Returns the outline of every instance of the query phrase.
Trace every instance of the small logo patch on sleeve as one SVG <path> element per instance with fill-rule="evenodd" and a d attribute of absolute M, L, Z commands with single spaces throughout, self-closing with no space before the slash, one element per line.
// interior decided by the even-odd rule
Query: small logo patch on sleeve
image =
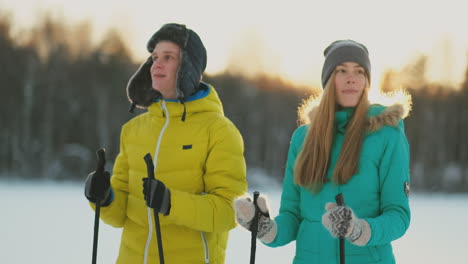
<path fill-rule="evenodd" d="M 192 149 L 192 145 L 183 145 L 182 148 L 184 150 Z"/>
<path fill-rule="evenodd" d="M 409 181 L 405 181 L 404 186 L 404 191 L 407 197 L 409 197 L 410 191 L 410 184 L 407 182 Z"/>

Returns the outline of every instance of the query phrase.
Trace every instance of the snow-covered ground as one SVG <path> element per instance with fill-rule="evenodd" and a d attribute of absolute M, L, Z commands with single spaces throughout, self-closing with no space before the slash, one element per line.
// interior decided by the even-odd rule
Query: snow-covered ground
<path fill-rule="evenodd" d="M 20 263 L 75 264 L 91 263 L 94 215 L 83 196 L 83 185 L 75 183 L 57 183 L 0 181 L 0 263 L 13 264 Z M 423 263 L 427 264 L 452 263 L 468 263 L 468 230 L 465 225 L 468 221 L 468 195 L 426 194 L 411 194 L 412 220 L 410 228 L 404 237 L 394 242 L 394 250 L 398 263 Z M 101 222 L 99 234 L 98 263 L 114 263 L 117 256 L 121 230 L 110 227 Z M 232 231 L 227 249 L 226 264 L 248 263 L 250 251 L 250 234 L 238 227 Z M 294 253 L 294 243 L 280 248 L 269 248 L 257 242 L 257 263 L 291 263 Z M 277 185 L 257 189 L 271 198 L 272 215 L 276 215 L 279 206 L 280 190 Z"/>

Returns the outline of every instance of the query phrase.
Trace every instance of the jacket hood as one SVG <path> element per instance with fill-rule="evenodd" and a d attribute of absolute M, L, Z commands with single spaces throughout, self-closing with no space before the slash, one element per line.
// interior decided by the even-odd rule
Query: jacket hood
<path fill-rule="evenodd" d="M 405 104 L 398 103 L 387 107 L 379 104 L 374 104 L 369 107 L 368 116 L 368 132 L 374 132 L 380 129 L 385 126 L 391 126 L 395 127 L 398 126 L 399 120 L 403 119 L 408 116 L 409 111 L 409 107 L 405 106 Z M 313 118 L 317 111 L 317 107 L 313 107 L 308 113 L 309 123 Z M 345 110 L 350 116 L 355 109 L 350 108 L 347 110 Z M 344 117 L 342 118 L 348 119 L 348 117 Z M 335 119 L 335 124 L 337 121 Z"/>
<path fill-rule="evenodd" d="M 391 126 L 395 127 L 398 126 L 399 120 L 404 119 L 408 114 L 410 109 L 405 109 L 403 104 L 396 104 L 387 107 L 380 105 L 372 105 L 369 110 L 368 119 L 368 131 L 373 132 L 377 131 L 384 126 Z"/>

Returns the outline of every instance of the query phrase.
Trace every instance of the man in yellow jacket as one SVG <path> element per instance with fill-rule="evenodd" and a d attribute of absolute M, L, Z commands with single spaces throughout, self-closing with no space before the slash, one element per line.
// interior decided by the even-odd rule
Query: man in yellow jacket
<path fill-rule="evenodd" d="M 224 115 L 221 102 L 213 86 L 200 81 L 206 65 L 206 51 L 198 35 L 193 31 L 180 24 L 166 24 L 152 36 L 148 43 L 147 48 L 151 55 L 132 77 L 127 87 L 127 95 L 133 107 L 147 108 L 148 112 L 135 117 L 124 125 L 121 132 L 120 151 L 116 159 L 112 178 L 107 172 L 102 175 L 91 173 L 86 180 L 85 193 L 93 208 L 98 197 L 105 197 L 101 203 L 101 219 L 114 227 L 123 227 L 118 263 L 159 263 L 157 240 L 155 236 L 152 209 L 159 212 L 165 263 L 224 263 L 228 231 L 236 226 L 232 201 L 247 190 L 245 159 L 243 155 L 243 140 L 235 125 Z M 154 157 L 155 179 L 148 179 L 144 157 L 148 152 Z M 109 183 L 99 184 L 98 176 L 103 176 Z"/>

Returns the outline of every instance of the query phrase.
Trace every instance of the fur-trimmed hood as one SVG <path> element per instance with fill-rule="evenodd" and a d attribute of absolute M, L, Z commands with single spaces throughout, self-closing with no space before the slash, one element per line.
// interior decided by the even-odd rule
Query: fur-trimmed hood
<path fill-rule="evenodd" d="M 368 131 L 373 132 L 377 131 L 384 126 L 390 126 L 397 127 L 400 120 L 405 118 L 408 114 L 409 110 L 406 110 L 403 104 L 395 104 L 391 106 L 386 107 L 379 105 L 373 105 L 370 107 L 368 119 Z"/>
<path fill-rule="evenodd" d="M 387 107 L 379 104 L 374 104 L 369 107 L 368 116 L 368 132 L 374 132 L 379 130 L 385 126 L 390 126 L 397 127 L 400 120 L 408 116 L 409 112 L 409 106 L 401 103 L 398 103 Z M 317 111 L 317 107 L 313 107 L 309 112 L 307 116 L 309 123 L 313 118 Z"/>

